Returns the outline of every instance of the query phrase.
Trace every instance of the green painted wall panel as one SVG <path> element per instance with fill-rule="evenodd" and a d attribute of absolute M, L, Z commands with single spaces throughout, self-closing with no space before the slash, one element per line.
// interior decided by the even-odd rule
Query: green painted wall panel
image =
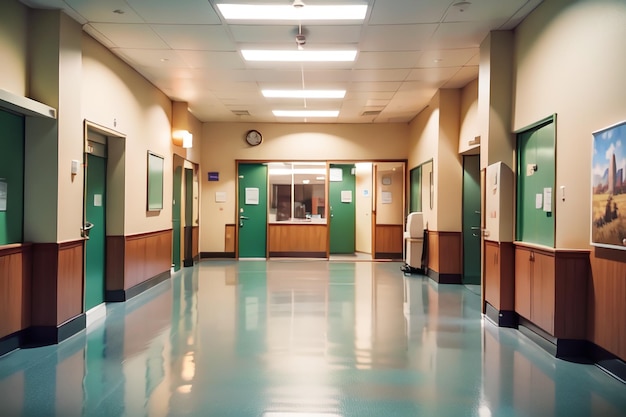
<path fill-rule="evenodd" d="M 24 177 L 24 117 L 0 110 L 0 230 L 0 245 L 23 242 L 23 213 Z"/>

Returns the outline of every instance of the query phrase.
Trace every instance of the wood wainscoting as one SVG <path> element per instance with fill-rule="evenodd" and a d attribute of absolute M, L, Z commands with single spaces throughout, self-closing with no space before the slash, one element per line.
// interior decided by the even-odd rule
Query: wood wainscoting
<path fill-rule="evenodd" d="M 587 291 L 588 309 L 588 324 L 587 335 L 589 340 L 602 349 L 620 358 L 624 363 L 626 360 L 626 251 L 606 248 L 596 247 L 591 251 L 591 274 Z M 623 370 L 621 378 L 626 381 L 626 367 L 622 366 Z M 607 356 L 603 354 L 594 356 Z"/>
<path fill-rule="evenodd" d="M 86 324 L 86 318 L 84 312 L 84 258 L 85 242 L 83 238 L 79 240 L 60 243 L 37 243 L 33 245 L 31 316 L 31 326 L 28 337 L 32 343 L 41 344 L 51 344 L 58 343 L 85 328 Z"/>
<path fill-rule="evenodd" d="M 31 304 L 32 246 L 28 244 L 14 244 L 0 246 L 0 356 L 21 346 L 24 332 L 31 324 Z"/>
<path fill-rule="evenodd" d="M 428 276 L 436 282 L 446 284 L 462 284 L 462 232 L 454 232 L 428 231 Z"/>
<path fill-rule="evenodd" d="M 517 327 L 517 316 L 515 312 L 515 279 L 514 274 L 515 270 L 514 251 L 514 247 L 512 242 L 497 242 L 484 240 L 484 290 L 485 304 L 482 311 L 493 321 L 499 326 L 506 327 Z"/>
<path fill-rule="evenodd" d="M 172 257 L 172 229 L 125 236 L 107 236 L 106 271 L 106 286 L 105 301 L 125 301 L 170 277 L 170 272 Z"/>
<path fill-rule="evenodd" d="M 404 233 L 402 225 L 388 224 L 377 224 L 375 227 L 375 244 L 374 259 L 402 259 L 403 255 Z"/>
<path fill-rule="evenodd" d="M 302 257 L 323 258 L 328 257 L 327 247 L 328 235 L 328 228 L 326 224 L 312 224 L 269 224 L 268 231 L 268 252 L 270 257 Z"/>

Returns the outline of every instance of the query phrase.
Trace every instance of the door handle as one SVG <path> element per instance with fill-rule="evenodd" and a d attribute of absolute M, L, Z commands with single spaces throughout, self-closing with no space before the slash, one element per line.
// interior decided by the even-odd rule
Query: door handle
<path fill-rule="evenodd" d="M 89 222 L 87 220 L 83 226 L 81 226 L 81 237 L 88 239 L 89 239 L 89 233 L 90 231 L 94 226 L 95 225 Z"/>
<path fill-rule="evenodd" d="M 244 220 L 249 220 L 249 217 L 245 217 L 247 216 L 240 215 L 239 220 L 239 226 L 241 229 L 244 225 Z"/>

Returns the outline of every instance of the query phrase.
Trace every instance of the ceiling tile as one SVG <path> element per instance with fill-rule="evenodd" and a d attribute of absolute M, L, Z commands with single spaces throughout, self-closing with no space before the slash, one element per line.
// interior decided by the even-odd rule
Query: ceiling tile
<path fill-rule="evenodd" d="M 393 24 L 416 23 L 433 23 L 440 22 L 444 15 L 446 10 L 451 3 L 451 0 L 424 1 L 407 0 L 376 0 L 370 18 L 370 24 Z"/>
<path fill-rule="evenodd" d="M 371 25 L 365 28 L 361 42 L 359 46 L 361 51 L 416 51 L 423 50 L 428 40 L 437 28 L 438 24 L 415 24 L 413 25 Z"/>
<path fill-rule="evenodd" d="M 230 36 L 224 27 L 215 25 L 151 25 L 151 27 L 157 35 L 161 37 L 172 49 L 205 51 L 236 51 L 236 45 L 230 38 Z"/>
<path fill-rule="evenodd" d="M 236 42 L 251 44 L 257 43 L 264 44 L 296 44 L 295 37 L 301 32 L 306 38 L 306 43 L 307 47 L 316 47 L 326 44 L 355 44 L 359 42 L 361 27 L 360 25 L 309 26 L 305 26 L 301 29 L 296 25 L 278 25 L 274 26 L 256 25 L 231 25 L 230 28 Z"/>
<path fill-rule="evenodd" d="M 410 72 L 410 69 L 384 69 L 382 70 L 354 70 L 352 73 L 352 80 L 357 82 L 362 81 L 404 81 Z"/>
<path fill-rule="evenodd" d="M 184 0 L 184 2 L 167 0 L 125 0 L 136 12 L 142 16 L 145 22 L 150 23 L 155 23 L 186 24 L 190 25 L 197 24 L 221 24 L 221 20 L 210 4 L 208 0 Z"/>
<path fill-rule="evenodd" d="M 120 48 L 149 49 L 167 49 L 168 45 L 151 29 L 149 25 L 143 24 L 126 24 L 104 23 L 92 23 L 91 26 L 96 30 L 108 38 L 115 46 Z"/>
<path fill-rule="evenodd" d="M 357 57 L 355 68 L 360 69 L 390 69 L 394 68 L 398 69 L 409 68 L 413 68 L 416 64 L 421 54 L 418 52 L 360 52 Z"/>
<path fill-rule="evenodd" d="M 123 0 L 109 0 L 105 1 L 81 0 L 65 0 L 70 9 L 78 13 L 88 21 L 94 23 L 145 23 L 142 17 L 137 13 Z M 119 11 L 118 13 L 113 11 Z"/>
<path fill-rule="evenodd" d="M 243 60 L 237 52 L 204 51 L 196 51 L 178 50 L 178 54 L 183 58 L 188 65 L 195 68 L 220 69 L 240 69 L 244 68 Z"/>
<path fill-rule="evenodd" d="M 479 48 L 467 48 L 465 49 L 457 49 L 435 50 L 424 51 L 417 63 L 417 67 L 422 68 L 445 67 L 461 66 L 465 65 L 473 58 L 479 56 Z"/>

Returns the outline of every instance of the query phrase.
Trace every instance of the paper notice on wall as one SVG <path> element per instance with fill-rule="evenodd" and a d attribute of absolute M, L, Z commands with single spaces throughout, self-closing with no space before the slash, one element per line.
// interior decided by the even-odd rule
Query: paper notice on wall
<path fill-rule="evenodd" d="M 6 181 L 2 179 L 0 179 L 0 211 L 6 211 L 7 207 L 7 194 L 8 186 Z"/>
<path fill-rule="evenodd" d="M 342 190 L 341 193 L 341 202 L 344 203 L 351 203 L 352 201 L 352 191 L 350 190 Z"/>
<path fill-rule="evenodd" d="M 535 208 L 537 209 L 541 209 L 543 204 L 543 198 L 542 194 L 538 193 L 536 195 Z"/>
<path fill-rule="evenodd" d="M 544 188 L 543 199 L 543 211 L 546 212 L 551 212 L 552 210 L 552 188 L 548 187 Z"/>
<path fill-rule="evenodd" d="M 225 203 L 226 201 L 226 192 L 215 192 L 215 202 L 218 203 Z"/>
<path fill-rule="evenodd" d="M 259 189 L 257 188 L 245 188 L 245 204 L 250 205 L 258 205 L 259 203 Z"/>
<path fill-rule="evenodd" d="M 392 192 L 384 191 L 381 194 L 382 205 L 383 204 L 392 204 Z"/>
<path fill-rule="evenodd" d="M 102 194 L 94 194 L 94 207 L 102 207 L 103 198 Z"/>
<path fill-rule="evenodd" d="M 330 168 L 329 171 L 329 180 L 332 182 L 341 182 L 342 178 L 343 172 L 341 168 Z"/>

